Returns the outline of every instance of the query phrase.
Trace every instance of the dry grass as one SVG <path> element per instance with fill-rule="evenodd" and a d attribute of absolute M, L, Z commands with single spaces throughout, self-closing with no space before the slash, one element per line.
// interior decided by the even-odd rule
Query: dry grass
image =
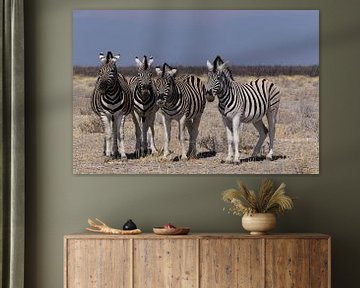
<path fill-rule="evenodd" d="M 266 77 L 281 89 L 281 102 L 279 111 L 274 154 L 278 159 L 271 161 L 246 161 L 251 154 L 258 137 L 256 130 L 250 123 L 244 125 L 240 140 L 241 159 L 245 161 L 239 165 L 223 164 L 220 161 L 226 157 L 227 149 L 227 143 L 224 126 L 217 108 L 217 101 L 207 104 L 200 124 L 198 140 L 198 150 L 200 158 L 183 161 L 165 161 L 155 155 L 140 159 L 129 159 L 126 163 L 119 160 L 106 161 L 102 155 L 103 143 L 102 125 L 99 120 L 91 110 L 90 103 L 95 78 L 74 76 L 73 88 L 73 170 L 75 174 L 221 174 L 319 174 L 319 78 L 304 76 L 288 76 Z M 132 120 L 128 116 L 125 126 L 125 147 L 127 153 L 133 153 L 135 145 L 135 138 Z M 172 136 L 170 148 L 173 152 L 173 158 L 176 160 L 180 150 L 177 123 L 173 122 Z M 157 117 L 155 125 L 155 139 L 157 147 L 161 149 L 163 141 L 163 129 L 160 117 Z M 255 79 L 248 77 L 235 77 L 238 82 L 247 82 Z M 268 148 L 268 137 L 263 147 L 264 155 Z"/>

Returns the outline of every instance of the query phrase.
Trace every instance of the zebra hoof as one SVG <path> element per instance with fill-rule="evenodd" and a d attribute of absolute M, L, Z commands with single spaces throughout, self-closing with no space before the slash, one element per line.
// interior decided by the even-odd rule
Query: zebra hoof
<path fill-rule="evenodd" d="M 137 159 L 141 159 L 139 158 L 143 157 L 143 153 L 137 150 L 134 152 L 134 158 Z"/>
<path fill-rule="evenodd" d="M 273 160 L 273 156 L 271 155 L 267 155 L 266 158 L 266 160 L 272 161 Z"/>
<path fill-rule="evenodd" d="M 240 161 L 238 160 L 232 162 L 234 163 L 232 164 L 236 165 L 240 165 Z"/>
<path fill-rule="evenodd" d="M 183 161 L 187 161 L 188 159 L 187 155 L 181 155 L 181 160 Z"/>
<path fill-rule="evenodd" d="M 171 160 L 169 155 L 162 155 L 161 158 L 161 160 L 166 161 L 167 161 Z"/>
<path fill-rule="evenodd" d="M 120 158 L 120 154 L 117 150 L 116 152 L 112 153 L 110 156 L 112 160 L 119 159 Z"/>

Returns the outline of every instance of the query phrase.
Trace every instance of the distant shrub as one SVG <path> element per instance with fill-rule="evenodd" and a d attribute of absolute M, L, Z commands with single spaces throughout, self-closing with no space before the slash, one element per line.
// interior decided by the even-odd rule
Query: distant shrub
<path fill-rule="evenodd" d="M 98 66 L 73 66 L 73 74 L 76 75 L 92 77 L 96 77 L 98 72 L 99 68 Z M 119 67 L 118 69 L 121 74 L 131 77 L 137 75 L 138 71 L 138 68 L 134 66 L 130 66 L 128 67 Z"/>
<path fill-rule="evenodd" d="M 258 77 L 271 76 L 288 75 L 286 76 L 301 75 L 306 76 L 315 77 L 319 76 L 319 65 L 304 66 L 276 65 L 247 66 L 242 66 L 239 65 L 235 66 L 230 66 L 234 76 L 245 76 Z M 181 66 L 176 66 L 179 74 L 191 74 L 202 75 L 206 74 L 208 70 L 205 66 L 183 66 L 179 65 Z M 74 66 L 73 71 L 74 75 L 79 75 L 92 77 L 96 76 L 99 68 L 96 66 Z M 119 70 L 123 75 L 130 77 L 137 75 L 137 68 L 134 66 L 127 67 L 120 67 Z"/>
<path fill-rule="evenodd" d="M 80 115 L 91 115 L 93 112 L 90 106 L 91 105 L 87 105 L 83 107 L 80 107 L 79 111 Z"/>
<path fill-rule="evenodd" d="M 90 116 L 88 117 L 87 117 L 79 123 L 79 127 L 82 132 L 85 133 L 103 133 L 104 131 L 103 125 L 100 118 L 98 117 Z"/>
<path fill-rule="evenodd" d="M 201 137 L 199 140 L 199 146 L 208 150 L 209 151 L 218 151 L 218 145 L 216 137 L 214 136 L 206 135 L 208 136 Z"/>

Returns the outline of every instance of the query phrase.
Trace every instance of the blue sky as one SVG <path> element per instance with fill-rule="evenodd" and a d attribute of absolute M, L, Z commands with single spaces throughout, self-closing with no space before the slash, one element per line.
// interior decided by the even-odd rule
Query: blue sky
<path fill-rule="evenodd" d="M 174 65 L 189 65 L 196 66 L 205 65 L 207 59 L 212 60 L 218 55 L 236 65 L 308 65 L 319 64 L 319 10 L 314 10 L 74 10 L 73 15 L 73 65 L 79 65 L 90 66 L 99 64 L 98 56 L 99 52 L 112 51 L 121 55 L 118 65 L 123 66 L 135 65 L 134 56 L 153 55 L 156 65 L 160 65 L 164 62 Z"/>

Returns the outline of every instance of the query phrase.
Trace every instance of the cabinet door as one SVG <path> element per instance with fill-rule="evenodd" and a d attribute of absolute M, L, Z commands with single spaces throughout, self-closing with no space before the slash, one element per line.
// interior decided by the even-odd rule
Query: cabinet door
<path fill-rule="evenodd" d="M 197 287 L 197 276 L 198 272 L 197 265 L 197 245 L 198 241 L 193 239 L 140 239 L 134 241 L 134 288 L 169 288 L 181 288 L 185 287 L 188 288 Z"/>
<path fill-rule="evenodd" d="M 266 287 L 283 288 L 291 287 L 298 288 L 310 287 L 310 272 L 311 268 L 310 263 L 310 240 L 306 239 L 266 239 Z"/>
<path fill-rule="evenodd" d="M 330 240 L 326 239 L 312 239 L 310 242 L 310 288 L 326 288 L 330 287 L 330 273 L 331 269 L 330 265 Z"/>
<path fill-rule="evenodd" d="M 215 288 L 234 288 L 238 287 L 251 288 L 256 288 L 263 287 L 264 283 L 263 242 L 259 239 L 204 239 L 200 241 L 200 287 L 206 288 L 210 287 Z"/>
<path fill-rule="evenodd" d="M 68 239 L 66 253 L 67 265 L 65 281 L 65 287 L 68 288 L 127 288 L 131 287 L 131 251 L 130 240 L 88 239 Z"/>

